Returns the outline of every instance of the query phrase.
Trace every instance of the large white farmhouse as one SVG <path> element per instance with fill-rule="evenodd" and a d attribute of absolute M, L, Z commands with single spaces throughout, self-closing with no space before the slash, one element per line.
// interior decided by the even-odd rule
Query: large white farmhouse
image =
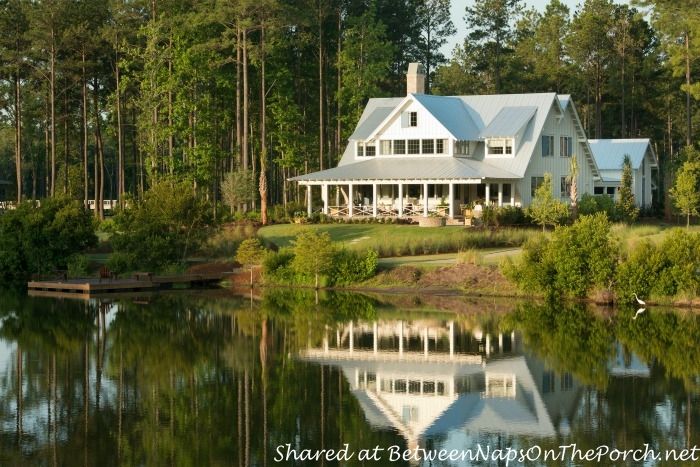
<path fill-rule="evenodd" d="M 292 178 L 307 188 L 307 205 L 311 215 L 313 187 L 320 187 L 323 212 L 333 216 L 396 216 L 416 217 L 433 215 L 460 216 L 462 206 L 476 202 L 501 206 L 528 206 L 545 173 L 552 174 L 554 195 L 567 201 L 569 189 L 567 183 L 572 157 L 578 158 L 578 192 L 592 194 L 603 179 L 571 97 L 553 93 L 464 96 L 437 96 L 424 94 L 424 73 L 421 64 L 410 64 L 407 76 L 407 95 L 403 97 L 370 99 L 337 167 Z M 337 188 L 332 200 L 329 188 Z"/>

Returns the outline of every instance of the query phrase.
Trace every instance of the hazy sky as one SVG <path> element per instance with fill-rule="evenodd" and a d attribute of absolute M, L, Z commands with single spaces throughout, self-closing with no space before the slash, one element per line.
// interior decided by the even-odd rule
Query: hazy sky
<path fill-rule="evenodd" d="M 451 37 L 447 44 L 443 47 L 443 51 L 448 58 L 452 56 L 452 51 L 457 43 L 462 43 L 466 35 L 466 31 L 464 23 L 465 9 L 468 4 L 473 4 L 475 0 L 451 0 L 451 12 L 452 20 L 457 31 L 455 35 Z M 524 0 L 526 7 L 533 6 L 540 11 L 543 12 L 550 0 Z M 561 1 L 569 7 L 571 14 L 576 10 L 578 5 L 583 3 L 583 0 L 563 0 Z M 628 1 L 622 0 L 616 0 L 615 3 L 629 3 Z"/>

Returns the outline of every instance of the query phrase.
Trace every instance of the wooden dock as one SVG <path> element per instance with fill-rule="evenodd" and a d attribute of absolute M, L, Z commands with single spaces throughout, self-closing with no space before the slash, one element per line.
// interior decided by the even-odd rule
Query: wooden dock
<path fill-rule="evenodd" d="M 176 287 L 186 288 L 212 286 L 217 284 L 230 275 L 230 273 L 203 273 L 199 274 L 170 275 L 160 276 L 146 274 L 137 274 L 133 278 L 113 279 L 101 279 L 95 278 L 39 281 L 31 281 L 27 284 L 29 295 L 36 296 L 63 297 L 89 298 L 99 296 L 105 296 L 115 294 L 128 294 L 142 292 L 149 292 Z"/>

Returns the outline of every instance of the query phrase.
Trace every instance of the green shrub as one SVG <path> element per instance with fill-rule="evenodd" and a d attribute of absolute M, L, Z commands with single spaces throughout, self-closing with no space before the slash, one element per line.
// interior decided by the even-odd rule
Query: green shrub
<path fill-rule="evenodd" d="M 661 247 L 666 255 L 669 266 L 667 274 L 671 277 L 664 280 L 672 280 L 675 284 L 678 292 L 684 292 L 696 296 L 700 294 L 700 233 L 691 233 L 678 229 L 674 229 L 663 241 Z"/>
<path fill-rule="evenodd" d="M 610 196 L 604 195 L 592 195 L 586 192 L 579 201 L 578 205 L 579 215 L 592 215 L 601 212 L 606 214 L 610 220 L 614 221 L 618 220 L 618 218 L 614 201 Z"/>
<path fill-rule="evenodd" d="M 670 265 L 664 250 L 648 241 L 644 241 L 637 246 L 625 261 L 620 264 L 616 273 L 616 280 L 615 289 L 617 300 L 621 302 L 633 302 L 635 293 L 643 298 L 653 294 L 663 296 L 674 296 L 678 287 L 667 272 Z"/>
<path fill-rule="evenodd" d="M 50 272 L 54 270 L 67 268 L 69 258 L 97 244 L 97 238 L 95 234 L 95 223 L 91 215 L 83 206 L 82 202 L 60 197 L 42 200 L 37 206 L 31 202 L 22 203 L 14 210 L 7 211 L 0 215 L 0 281 L 15 281 L 26 280 L 33 274 Z"/>
<path fill-rule="evenodd" d="M 301 283 L 292 266 L 294 255 L 291 249 L 286 248 L 268 254 L 263 261 L 263 274 L 266 282 L 274 284 L 294 284 Z"/>
<path fill-rule="evenodd" d="M 329 277 L 328 283 L 332 285 L 349 285 L 363 282 L 375 276 L 378 264 L 378 255 L 375 250 L 369 249 L 364 254 L 344 249 L 334 252 L 333 263 L 328 275 Z"/>
<path fill-rule="evenodd" d="M 68 259 L 67 264 L 67 273 L 69 278 L 83 277 L 87 275 L 88 271 L 89 262 L 87 256 L 80 254 L 74 254 Z"/>
<path fill-rule="evenodd" d="M 577 297 L 584 297 L 595 287 L 607 288 L 611 285 L 620 247 L 610 239 L 610 222 L 603 213 L 592 216 L 582 216 L 571 226 L 557 227 L 549 240 L 539 239 L 526 244 L 518 263 L 508 262 L 503 265 L 503 273 L 523 289 L 540 291 L 548 295 L 557 295 L 562 294 Z"/>
<path fill-rule="evenodd" d="M 158 271 L 178 263 L 182 264 L 192 252 L 197 251 L 207 238 L 213 225 L 212 212 L 208 203 L 195 195 L 189 182 L 177 182 L 170 180 L 156 182 L 145 194 L 143 200 L 131 202 L 129 208 L 119 211 L 114 217 L 114 232 L 112 242 L 115 253 L 124 253 L 120 258 L 120 266 L 126 270 L 143 269 Z"/>

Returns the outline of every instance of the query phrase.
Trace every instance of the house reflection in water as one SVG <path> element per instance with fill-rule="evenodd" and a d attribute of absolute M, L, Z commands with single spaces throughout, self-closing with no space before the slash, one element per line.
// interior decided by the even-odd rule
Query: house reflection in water
<path fill-rule="evenodd" d="M 302 359 L 341 368 L 369 423 L 375 428 L 396 429 L 406 440 L 409 448 L 424 447 L 426 440 L 445 437 L 455 433 L 500 433 L 544 437 L 568 433 L 568 421 L 575 412 L 580 386 L 568 373 L 558 374 L 548 369 L 542 361 L 523 353 L 517 333 L 492 335 L 477 330 L 467 329 L 452 321 L 422 319 L 410 321 L 349 322 L 326 334 L 321 347 L 311 347 L 302 352 Z"/>

